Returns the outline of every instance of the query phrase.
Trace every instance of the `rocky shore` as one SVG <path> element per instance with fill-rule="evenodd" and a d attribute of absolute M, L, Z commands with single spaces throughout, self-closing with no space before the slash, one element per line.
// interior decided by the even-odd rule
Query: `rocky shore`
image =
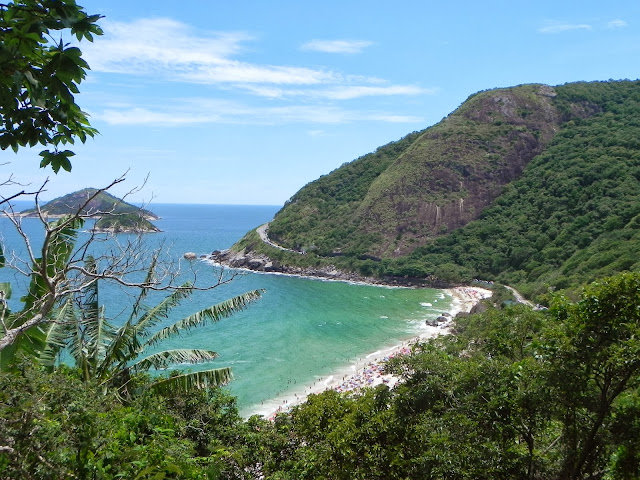
<path fill-rule="evenodd" d="M 313 267 L 302 267 L 283 264 L 263 254 L 244 251 L 239 252 L 228 250 L 217 250 L 200 258 L 218 265 L 235 269 L 243 269 L 257 272 L 274 273 L 297 276 L 375 285 L 415 287 L 449 288 L 453 285 L 428 279 L 397 277 L 386 277 L 382 278 L 362 276 L 354 272 L 346 272 L 339 270 L 333 266 Z"/>

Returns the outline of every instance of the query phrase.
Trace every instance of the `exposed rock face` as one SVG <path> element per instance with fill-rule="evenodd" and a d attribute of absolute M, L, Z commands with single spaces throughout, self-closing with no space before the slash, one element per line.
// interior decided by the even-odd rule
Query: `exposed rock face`
<path fill-rule="evenodd" d="M 559 127 L 561 118 L 551 101 L 553 89 L 547 86 L 530 86 L 525 89 L 506 89 L 480 93 L 466 102 L 457 112 L 427 131 L 382 174 L 374 181 L 367 196 L 357 210 L 355 218 L 361 229 L 371 233 L 382 233 L 383 239 L 371 253 L 385 257 L 404 255 L 437 235 L 454 230 L 477 218 L 501 193 L 504 186 L 519 176 L 528 162 L 544 149 Z"/>
<path fill-rule="evenodd" d="M 299 251 L 304 249 L 326 258 L 339 255 L 361 259 L 389 259 L 403 256 L 477 219 L 504 191 L 505 186 L 520 176 L 530 161 L 545 150 L 565 122 L 577 118 L 584 119 L 599 113 L 602 107 L 578 99 L 569 103 L 559 94 L 561 88 L 535 84 L 481 92 L 472 96 L 440 123 L 420 132 L 414 132 L 401 139 L 347 164 L 303 187 L 276 215 L 269 227 L 271 238 L 283 247 Z"/>

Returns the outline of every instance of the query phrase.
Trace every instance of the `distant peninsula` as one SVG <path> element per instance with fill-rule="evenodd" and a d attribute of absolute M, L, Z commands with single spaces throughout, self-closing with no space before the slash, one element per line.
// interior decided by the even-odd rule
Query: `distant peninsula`
<path fill-rule="evenodd" d="M 87 188 L 59 197 L 41 206 L 40 211 L 44 217 L 54 218 L 78 213 L 85 217 L 97 219 L 92 231 L 114 233 L 148 233 L 161 231 L 150 221 L 160 219 L 157 215 L 150 211 L 133 205 L 106 192 L 93 188 Z M 34 207 L 20 212 L 23 217 L 34 217 L 39 214 Z"/>

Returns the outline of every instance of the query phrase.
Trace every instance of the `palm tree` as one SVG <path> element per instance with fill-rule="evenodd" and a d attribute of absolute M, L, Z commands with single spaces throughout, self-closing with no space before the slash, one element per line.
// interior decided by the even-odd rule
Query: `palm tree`
<path fill-rule="evenodd" d="M 193 364 L 209 362 L 218 357 L 215 351 L 196 349 L 177 349 L 148 353 L 150 349 L 165 340 L 196 327 L 228 317 L 246 307 L 261 296 L 262 290 L 250 291 L 195 313 L 159 330 L 154 327 L 168 317 L 170 310 L 193 292 L 193 284 L 185 283 L 153 307 L 146 307 L 143 302 L 149 292 L 149 288 L 142 288 L 134 303 L 130 317 L 121 327 L 115 327 L 106 320 L 103 307 L 98 305 L 98 282 L 95 281 L 83 289 L 79 295 L 69 297 L 59 310 L 55 319 L 47 330 L 47 348 L 40 353 L 40 363 L 53 367 L 64 348 L 68 350 L 85 381 L 96 380 L 105 390 L 116 389 L 124 398 L 131 394 L 128 388 L 133 374 L 163 369 L 177 363 Z M 225 384 L 231 380 L 231 368 L 219 368 L 202 371 L 182 373 L 171 376 L 156 376 L 150 387 L 156 391 L 186 391 Z M 88 259 L 87 270 L 95 270 L 95 261 Z M 153 276 L 155 264 L 151 265 L 147 275 L 149 279 Z"/>

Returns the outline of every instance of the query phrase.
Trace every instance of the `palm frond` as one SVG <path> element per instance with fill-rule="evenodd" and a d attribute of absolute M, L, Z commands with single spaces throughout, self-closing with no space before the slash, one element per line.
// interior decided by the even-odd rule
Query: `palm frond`
<path fill-rule="evenodd" d="M 133 305 L 131 314 L 129 318 L 129 322 L 132 323 L 138 317 L 139 311 L 143 301 L 146 297 L 149 291 L 149 288 L 144 287 L 140 289 L 140 290 L 136 300 Z M 158 261 L 158 256 L 154 255 L 146 275 L 144 285 L 148 285 L 152 284 L 155 273 L 156 266 Z"/>
<path fill-rule="evenodd" d="M 146 371 L 152 368 L 157 369 L 161 369 L 166 368 L 170 365 L 175 364 L 185 364 L 183 363 L 194 364 L 203 363 L 212 361 L 219 356 L 217 353 L 212 351 L 197 349 L 174 349 L 155 353 L 150 355 L 131 365 L 131 370 L 142 371 Z"/>
<path fill-rule="evenodd" d="M 147 345 L 140 340 L 147 335 L 147 331 L 163 319 L 167 317 L 170 310 L 191 293 L 191 284 L 187 283 L 175 291 L 156 306 L 147 311 L 138 321 L 132 316 L 111 336 L 111 340 L 104 351 L 103 363 L 99 369 L 99 375 L 106 374 L 107 370 L 112 368 L 121 369 L 143 352 Z M 137 310 L 142 306 L 138 305 Z"/>
<path fill-rule="evenodd" d="M 143 351 L 143 346 L 136 334 L 135 326 L 128 321 L 117 329 L 104 349 L 104 352 L 97 367 L 97 377 L 101 378 L 111 370 L 119 370 L 125 367 L 129 360 L 135 357 Z"/>
<path fill-rule="evenodd" d="M 167 318 L 170 310 L 179 304 L 181 300 L 189 296 L 192 292 L 192 284 L 188 282 L 179 287 L 179 288 L 166 297 L 157 305 L 147 311 L 134 323 L 137 335 L 143 337 L 147 336 L 150 329 L 156 325 L 161 321 Z"/>
<path fill-rule="evenodd" d="M 260 297 L 264 290 L 253 290 L 237 296 L 205 309 L 182 319 L 169 326 L 162 329 L 154 334 L 145 342 L 145 346 L 151 346 L 166 339 L 206 323 L 207 321 L 216 322 L 246 308 L 252 302 L 256 300 Z"/>
<path fill-rule="evenodd" d="M 10 311 L 7 304 L 7 300 L 10 299 L 12 290 L 11 288 L 11 284 L 7 282 L 0 282 L 0 318 L 4 319 L 5 315 L 11 312 Z M 4 320 L 1 324 L 0 328 L 4 328 Z M 0 245 L 0 260 L 2 251 Z M 0 267 L 3 266 L 0 261 Z"/>
<path fill-rule="evenodd" d="M 3 302 L 6 300 L 10 299 L 12 290 L 11 285 L 9 282 L 0 282 L 0 297 Z"/>
<path fill-rule="evenodd" d="M 151 389 L 157 393 L 163 394 L 170 393 L 188 393 L 196 389 L 206 389 L 227 384 L 232 379 L 231 368 L 222 368 L 195 372 L 191 372 L 157 380 L 151 385 Z"/>
<path fill-rule="evenodd" d="M 101 306 L 99 310 L 95 325 L 93 329 L 94 339 L 90 353 L 90 357 L 93 364 L 97 366 L 105 356 L 105 353 L 115 337 L 116 331 L 115 327 L 106 320 L 105 313 L 105 307 Z"/>
<path fill-rule="evenodd" d="M 73 299 L 70 295 L 62 305 L 60 309 L 56 311 L 55 315 L 52 319 L 51 323 L 43 326 L 45 347 L 39 352 L 38 359 L 39 363 L 46 367 L 53 367 L 62 349 L 68 344 L 70 335 L 77 320 L 74 308 Z"/>
<path fill-rule="evenodd" d="M 106 350 L 111 343 L 116 333 L 115 329 L 106 319 L 104 313 L 104 306 L 99 306 L 99 282 L 96 280 L 91 282 L 83 288 L 79 295 L 81 317 L 80 322 L 80 326 L 86 345 L 88 360 L 95 368 L 103 357 Z M 86 270 L 93 273 L 97 271 L 96 261 L 91 255 L 85 263 Z"/>
<path fill-rule="evenodd" d="M 138 313 L 142 306 L 141 302 L 146 297 L 148 289 L 143 287 L 133 306 L 133 310 L 127 321 L 112 334 L 107 346 L 103 351 L 102 362 L 98 369 L 98 377 L 108 374 L 108 370 L 114 369 L 118 370 L 125 368 L 126 364 L 138 356 L 145 349 L 140 339 L 145 333 L 147 328 L 159 321 L 163 315 L 167 315 L 169 309 L 178 304 L 181 299 L 190 293 L 189 289 L 179 289 L 145 314 L 138 320 L 134 314 Z M 155 258 L 147 273 L 146 282 L 151 281 L 155 265 Z"/>

